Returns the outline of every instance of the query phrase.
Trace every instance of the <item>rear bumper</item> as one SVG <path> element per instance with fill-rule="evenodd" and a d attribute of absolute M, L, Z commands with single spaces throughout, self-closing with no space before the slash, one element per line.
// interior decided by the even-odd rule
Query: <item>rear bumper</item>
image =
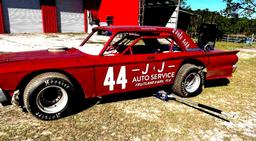
<path fill-rule="evenodd" d="M 232 66 L 232 73 L 234 73 L 236 71 L 237 67 L 236 63 L 235 65 Z"/>
<path fill-rule="evenodd" d="M 0 87 L 0 103 L 8 101 L 7 100 L 7 98 L 2 89 Z"/>

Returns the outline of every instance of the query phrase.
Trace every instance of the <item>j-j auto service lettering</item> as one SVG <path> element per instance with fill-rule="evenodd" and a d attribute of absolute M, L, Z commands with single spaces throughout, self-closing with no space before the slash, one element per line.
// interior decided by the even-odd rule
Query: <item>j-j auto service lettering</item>
<path fill-rule="evenodd" d="M 132 81 L 128 80 L 127 79 L 126 70 L 126 66 L 121 66 L 117 79 L 118 80 L 114 80 L 114 69 L 113 67 L 109 67 L 106 74 L 103 84 L 103 86 L 107 86 L 109 87 L 109 91 L 113 91 L 115 89 L 115 85 L 121 85 L 122 87 L 122 89 L 126 89 L 126 85 L 129 81 L 130 82 L 136 87 L 139 87 L 151 85 L 167 83 L 171 82 L 173 80 L 171 79 L 175 77 L 175 72 L 169 71 L 164 71 L 167 69 L 175 68 L 175 65 L 168 65 L 164 62 L 162 62 L 161 68 L 156 68 L 154 65 L 150 64 L 146 64 L 144 69 L 142 66 L 142 69 L 138 68 L 136 68 L 132 69 L 132 73 L 140 72 L 139 73 L 139 75 L 132 78 Z M 149 72 L 150 69 L 153 69 L 155 73 L 151 74 Z"/>
<path fill-rule="evenodd" d="M 144 70 L 136 69 L 131 70 L 134 72 L 141 72 L 141 75 L 133 77 L 132 82 L 133 83 L 134 83 L 136 87 L 138 87 L 150 85 L 160 84 L 164 83 L 168 83 L 172 81 L 172 77 L 173 79 L 175 76 L 175 72 L 168 72 L 164 73 L 164 70 L 168 68 L 173 68 L 176 66 L 172 65 L 166 65 L 165 61 L 164 63 L 163 61 L 162 64 L 161 68 L 157 68 L 153 65 L 147 64 L 146 65 Z M 150 68 L 154 68 L 152 69 L 157 73 L 152 74 L 148 74 Z"/>

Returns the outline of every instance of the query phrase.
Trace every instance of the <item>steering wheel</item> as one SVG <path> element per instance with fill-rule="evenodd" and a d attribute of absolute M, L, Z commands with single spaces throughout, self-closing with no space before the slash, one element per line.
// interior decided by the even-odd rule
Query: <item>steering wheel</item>
<path fill-rule="evenodd" d="M 112 55 L 120 53 L 117 51 L 118 47 L 119 46 L 109 45 L 111 46 L 107 46 L 109 47 L 105 50 L 104 55 L 109 56 L 107 55 Z"/>

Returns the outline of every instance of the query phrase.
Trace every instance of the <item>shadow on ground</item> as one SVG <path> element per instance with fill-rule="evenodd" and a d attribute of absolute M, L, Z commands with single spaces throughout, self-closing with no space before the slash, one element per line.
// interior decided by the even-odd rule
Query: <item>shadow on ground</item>
<path fill-rule="evenodd" d="M 163 89 L 168 92 L 172 92 L 171 91 L 170 87 L 159 87 L 161 88 L 149 89 L 141 91 L 131 92 L 127 93 L 117 94 L 101 97 L 94 98 L 90 99 L 85 99 L 82 101 L 80 103 L 76 109 L 72 115 L 75 114 L 79 113 L 95 105 L 99 104 L 103 104 L 117 102 L 131 100 L 140 98 L 144 98 L 151 97 L 158 91 Z M 222 86 L 226 86 L 231 82 L 227 79 L 219 79 L 215 80 L 206 81 L 205 86 L 206 88 L 213 87 Z M 229 121 L 215 113 L 208 110 L 205 110 L 196 106 L 191 105 L 183 102 L 179 102 L 190 107 L 198 110 L 202 112 L 206 113 L 215 117 L 221 119 L 225 121 Z M 218 109 L 216 109 L 219 111 L 222 111 Z M 215 109 L 217 108 L 213 108 L 211 109 Z M 194 97 L 197 95 L 193 96 Z"/>
<path fill-rule="evenodd" d="M 230 83 L 229 79 L 225 78 L 221 78 L 223 79 L 210 80 L 206 81 L 205 84 L 205 88 L 211 87 L 226 86 Z"/>
<path fill-rule="evenodd" d="M 146 90 L 133 92 L 119 94 L 115 94 L 102 97 L 99 97 L 87 99 L 83 99 L 77 107 L 74 107 L 75 110 L 73 114 L 76 114 L 88 109 L 89 108 L 98 104 L 103 104 L 117 102 L 130 100 L 142 98 L 151 97 L 154 93 L 158 91 L 157 89 L 148 89 L 150 90 Z"/>

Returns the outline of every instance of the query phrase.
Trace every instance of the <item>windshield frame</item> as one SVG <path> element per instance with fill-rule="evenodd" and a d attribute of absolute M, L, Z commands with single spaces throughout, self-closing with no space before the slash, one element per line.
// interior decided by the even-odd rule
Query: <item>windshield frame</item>
<path fill-rule="evenodd" d="M 116 35 L 118 33 L 109 30 L 105 30 L 97 29 L 98 30 L 93 30 L 84 40 L 80 45 L 79 47 L 83 48 L 83 47 L 86 43 L 96 32 L 101 31 L 107 31 L 112 33 L 112 36 L 111 34 L 107 42 L 104 43 L 103 47 L 98 55 L 95 56 L 105 56 L 103 54 L 106 49 L 108 46 L 112 41 Z"/>
<path fill-rule="evenodd" d="M 86 37 L 83 41 L 79 46 L 82 47 L 83 47 L 83 46 L 91 37 L 96 31 L 93 31 L 87 36 Z"/>

